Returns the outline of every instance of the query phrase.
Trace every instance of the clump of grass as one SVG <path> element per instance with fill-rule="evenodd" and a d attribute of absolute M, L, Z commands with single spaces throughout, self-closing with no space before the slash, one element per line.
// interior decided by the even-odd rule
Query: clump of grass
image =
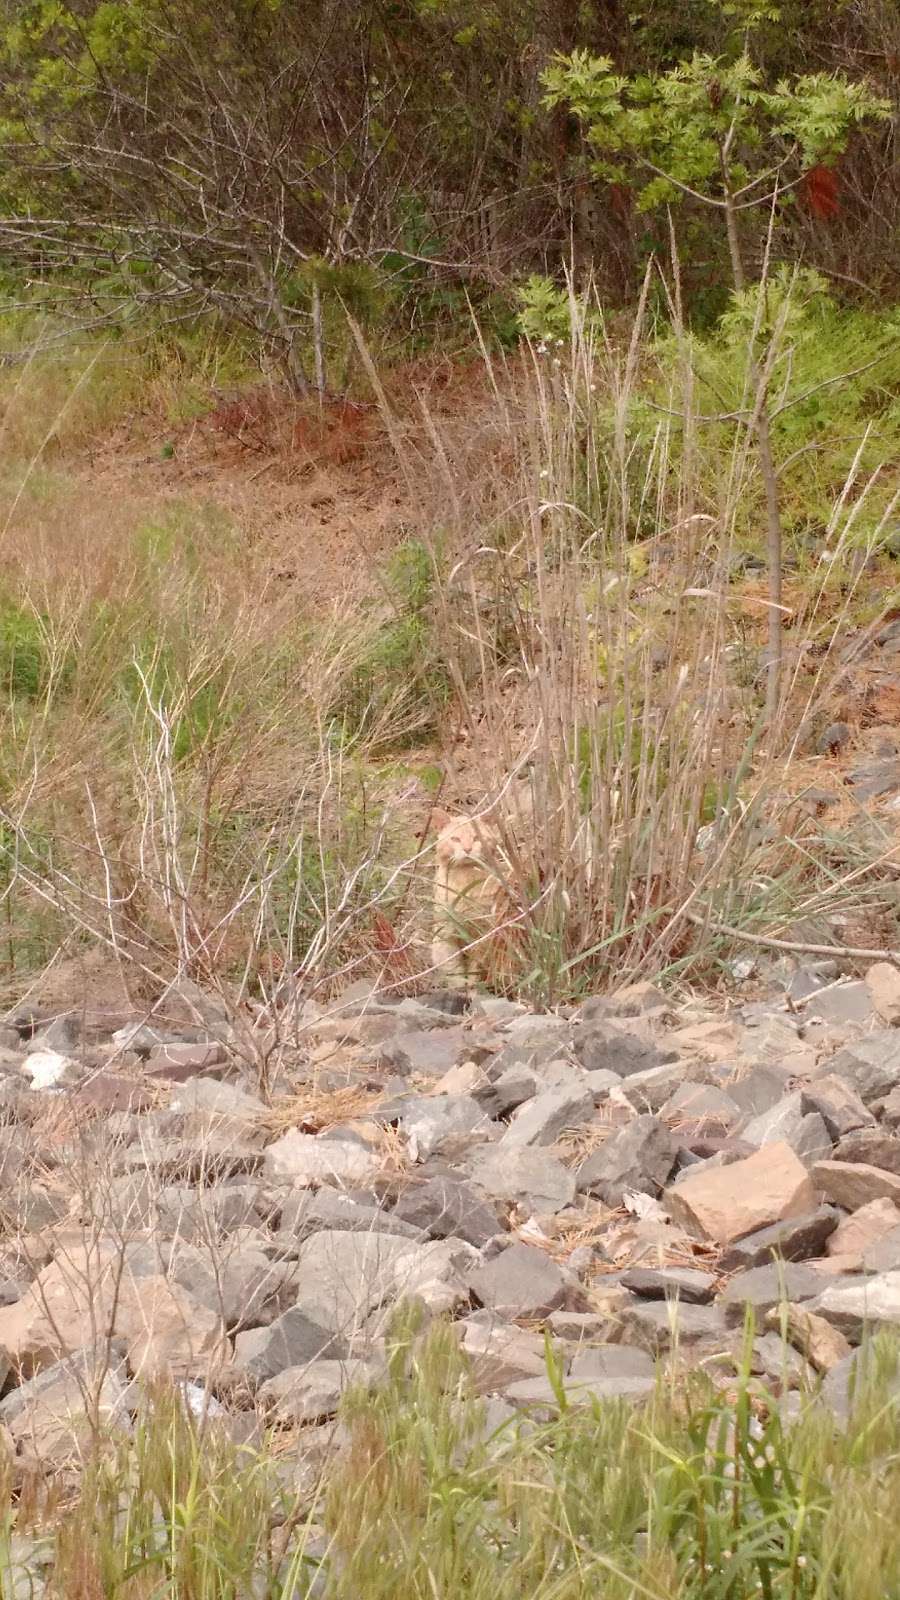
<path fill-rule="evenodd" d="M 900 1482 L 900 1413 L 891 1398 L 898 1371 L 896 1342 L 882 1336 L 868 1348 L 847 1420 L 839 1423 L 814 1393 L 800 1394 L 795 1418 L 784 1417 L 779 1400 L 749 1376 L 746 1361 L 714 1383 L 701 1373 L 662 1377 L 650 1401 L 570 1400 L 553 1352 L 548 1349 L 548 1402 L 532 1414 L 492 1422 L 448 1325 L 422 1330 L 413 1311 L 399 1311 L 388 1337 L 388 1375 L 376 1392 L 349 1392 L 342 1408 L 341 1448 L 319 1478 L 302 1431 L 287 1456 L 276 1431 L 254 1448 L 235 1445 L 220 1418 L 192 1416 L 181 1393 L 157 1389 L 142 1403 L 130 1432 L 98 1437 L 62 1505 L 51 1482 L 14 1508 L 9 1473 L 3 1481 L 0 1550 L 4 1588 L 15 1564 L 39 1560 L 49 1593 L 71 1600 L 164 1594 L 175 1600 L 217 1600 L 258 1594 L 268 1600 L 396 1600 L 396 1596 L 519 1600 L 525 1595 L 557 1600 L 671 1600 L 877 1600 L 893 1591 L 900 1568 L 900 1535 L 894 1510 Z"/>
<path fill-rule="evenodd" d="M 638 976 L 708 975 L 724 945 L 716 926 L 755 927 L 774 878 L 805 897 L 813 891 L 815 842 L 781 837 L 790 756 L 841 670 L 840 645 L 866 596 L 863 554 L 875 552 L 889 531 L 892 501 L 882 495 L 876 466 L 852 451 L 846 478 L 832 484 L 827 531 L 830 560 L 791 592 L 791 644 L 775 714 L 766 721 L 762 641 L 767 599 L 741 578 L 747 511 L 761 492 L 754 453 L 731 426 L 731 448 L 723 446 L 719 424 L 707 424 L 688 340 L 681 339 L 661 381 L 638 320 L 628 343 L 613 342 L 573 309 L 568 338 L 534 349 L 523 368 L 488 362 L 505 429 L 490 493 L 481 481 L 475 504 L 435 418 L 435 475 L 454 514 L 455 562 L 435 591 L 436 627 L 456 695 L 465 742 L 447 740 L 442 759 L 463 807 L 487 812 L 503 834 L 508 904 L 502 982 L 546 1004 Z M 512 773 L 526 779 L 535 823 L 527 840 L 504 812 L 503 795 Z M 849 872 L 829 873 L 832 898 Z"/>
<path fill-rule="evenodd" d="M 434 585 L 439 552 L 413 539 L 401 544 L 385 565 L 381 577 L 382 605 L 367 618 L 353 620 L 357 630 L 362 620 L 362 639 L 348 673 L 343 678 L 328 713 L 348 740 L 364 740 L 373 756 L 394 749 L 414 746 L 434 735 L 450 698 L 450 680 L 435 632 Z"/>

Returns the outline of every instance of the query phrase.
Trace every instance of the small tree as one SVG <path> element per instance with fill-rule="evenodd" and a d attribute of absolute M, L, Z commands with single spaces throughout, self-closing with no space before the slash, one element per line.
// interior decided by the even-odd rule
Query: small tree
<path fill-rule="evenodd" d="M 581 52 L 556 57 L 544 75 L 548 107 L 567 102 L 586 128 L 596 176 L 610 183 L 630 188 L 643 212 L 691 198 L 720 219 L 727 241 L 734 293 L 743 297 L 751 281 L 744 235 L 746 216 L 762 212 L 773 228 L 799 185 L 818 173 L 820 190 L 832 194 L 827 175 L 856 123 L 889 115 L 889 105 L 838 74 L 810 74 L 768 84 L 749 54 L 748 42 L 754 25 L 773 18 L 773 7 L 752 7 L 737 59 L 697 54 L 662 75 L 625 77 L 614 72 L 611 60 Z M 782 654 L 782 524 L 771 436 L 768 385 L 772 339 L 777 336 L 760 300 L 749 343 L 750 408 L 744 418 L 755 435 L 766 506 L 769 607 L 766 717 L 774 717 L 780 694 Z M 768 251 L 764 250 L 756 278 L 764 282 Z"/>

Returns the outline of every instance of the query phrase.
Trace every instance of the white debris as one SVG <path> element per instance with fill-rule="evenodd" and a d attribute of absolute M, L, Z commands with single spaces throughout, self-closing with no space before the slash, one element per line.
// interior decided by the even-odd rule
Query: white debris
<path fill-rule="evenodd" d="M 68 1069 L 76 1065 L 70 1058 L 52 1050 L 35 1051 L 25 1058 L 25 1069 L 32 1078 L 32 1090 L 51 1090 L 59 1088 L 65 1080 Z"/>
<path fill-rule="evenodd" d="M 225 1409 L 222 1404 L 201 1385 L 193 1382 L 185 1381 L 178 1386 L 190 1414 L 201 1420 L 207 1417 L 217 1417 L 225 1414 Z"/>

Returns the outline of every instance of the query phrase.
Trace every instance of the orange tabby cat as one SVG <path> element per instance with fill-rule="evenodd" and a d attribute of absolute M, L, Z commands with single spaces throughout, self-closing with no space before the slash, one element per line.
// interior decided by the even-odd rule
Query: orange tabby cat
<path fill-rule="evenodd" d="M 498 978 L 516 930 L 508 925 L 516 910 L 511 887 L 515 875 L 497 828 L 484 819 L 464 816 L 450 818 L 446 812 L 433 812 L 432 825 L 438 829 L 435 850 L 433 963 L 445 981 L 454 986 L 464 986 L 474 979 Z"/>

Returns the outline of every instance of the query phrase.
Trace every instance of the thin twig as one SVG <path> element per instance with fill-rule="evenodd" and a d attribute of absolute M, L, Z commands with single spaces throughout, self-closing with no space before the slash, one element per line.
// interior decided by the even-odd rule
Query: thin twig
<path fill-rule="evenodd" d="M 742 941 L 765 947 L 797 953 L 870 960 L 882 960 L 900 966 L 900 952 L 893 952 L 880 949 L 862 948 L 840 945 L 829 945 L 798 941 L 790 941 L 752 933 L 724 923 L 711 922 L 697 914 L 689 913 L 687 920 L 711 933 L 724 935 Z"/>

